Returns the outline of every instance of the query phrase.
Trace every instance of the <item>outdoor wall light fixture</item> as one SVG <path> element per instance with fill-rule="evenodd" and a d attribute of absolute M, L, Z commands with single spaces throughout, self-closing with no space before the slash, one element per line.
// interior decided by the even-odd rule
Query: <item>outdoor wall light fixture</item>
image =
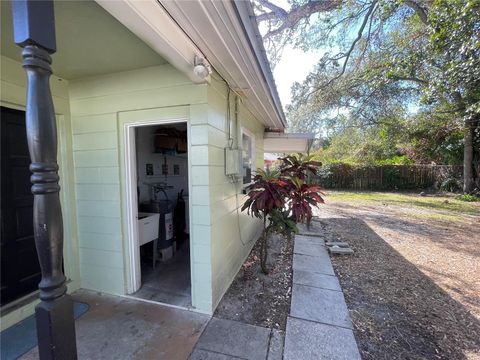
<path fill-rule="evenodd" d="M 194 70 L 195 75 L 202 79 L 206 79 L 211 73 L 212 71 L 209 63 L 203 58 L 201 58 L 197 56 L 195 56 L 194 63 L 194 67 L 193 72 Z"/>

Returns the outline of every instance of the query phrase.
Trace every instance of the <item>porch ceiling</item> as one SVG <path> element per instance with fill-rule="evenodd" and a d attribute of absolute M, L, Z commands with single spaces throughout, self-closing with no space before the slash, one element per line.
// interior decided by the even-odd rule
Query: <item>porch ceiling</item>
<path fill-rule="evenodd" d="M 55 15 L 57 46 L 57 52 L 53 57 L 53 70 L 56 75 L 68 79 L 73 79 L 129 70 L 168 63 L 164 59 L 101 7 L 93 1 L 80 0 L 82 1 L 55 1 Z M 13 43 L 13 34 L 10 1 L 1 1 L 1 54 L 14 60 L 21 61 L 20 48 Z"/>

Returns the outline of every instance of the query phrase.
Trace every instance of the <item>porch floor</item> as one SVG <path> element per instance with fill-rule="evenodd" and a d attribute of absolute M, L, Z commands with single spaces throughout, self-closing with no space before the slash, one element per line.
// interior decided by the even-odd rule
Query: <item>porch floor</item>
<path fill-rule="evenodd" d="M 141 263 L 142 279 L 142 287 L 135 293 L 131 295 L 134 297 L 174 305 L 186 308 L 191 307 L 191 286 L 190 253 L 187 245 L 178 250 L 174 258 L 163 263 L 157 263 L 156 267 L 154 270 L 150 261 L 146 261 Z"/>
<path fill-rule="evenodd" d="M 73 300 L 89 304 L 90 308 L 85 314 L 76 320 L 77 351 L 79 359 L 156 359 L 183 360 L 188 358 L 210 317 L 206 315 L 193 312 L 116 296 L 108 295 L 86 290 L 79 290 L 73 294 Z M 34 348 L 19 359 L 23 360 L 38 359 L 38 348 Z"/>

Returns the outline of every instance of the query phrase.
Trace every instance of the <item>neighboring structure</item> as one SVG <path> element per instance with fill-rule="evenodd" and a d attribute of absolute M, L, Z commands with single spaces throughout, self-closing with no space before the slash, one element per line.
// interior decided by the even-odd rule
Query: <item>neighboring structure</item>
<path fill-rule="evenodd" d="M 263 166 L 264 143 L 270 141 L 272 135 L 265 135 L 266 129 L 281 133 L 286 124 L 272 76 L 249 2 L 240 0 L 228 2 L 210 0 L 170 1 L 99 0 L 101 1 L 59 1 L 55 3 L 57 42 L 57 52 L 53 57 L 53 75 L 51 82 L 58 127 L 60 176 L 65 238 L 64 267 L 70 293 L 80 287 L 118 295 L 131 294 L 139 288 L 139 258 L 135 246 L 138 233 L 136 218 L 137 207 L 134 142 L 135 129 L 140 126 L 174 124 L 186 124 L 188 143 L 188 174 L 191 287 L 191 306 L 197 311 L 212 313 L 249 252 L 261 230 L 261 223 L 240 212 L 243 189 L 255 168 Z M 2 329 L 33 313 L 36 295 L 31 285 L 20 290 L 20 283 L 37 281 L 38 271 L 29 260 L 34 251 L 29 233 L 28 206 L 16 214 L 16 227 L 26 233 L 16 235 L 28 245 L 21 251 L 2 234 L 2 273 L 12 274 L 7 280 L 2 277 Z M 16 183 L 25 185 L 24 175 L 5 170 L 4 148 L 8 142 L 4 131 L 17 131 L 22 134 L 21 114 L 25 107 L 25 75 L 20 63 L 20 52 L 13 42 L 9 2 L 1 1 L 1 68 L 2 144 L 2 187 L 5 177 L 19 176 Z M 225 155 L 225 148 L 242 150 L 243 156 L 237 176 L 226 175 L 226 165 L 231 166 Z M 293 147 L 271 149 L 279 152 L 306 151 L 308 138 L 297 139 Z M 8 150 L 14 157 L 19 150 L 12 146 Z M 7 117 L 12 121 L 4 128 Z"/>

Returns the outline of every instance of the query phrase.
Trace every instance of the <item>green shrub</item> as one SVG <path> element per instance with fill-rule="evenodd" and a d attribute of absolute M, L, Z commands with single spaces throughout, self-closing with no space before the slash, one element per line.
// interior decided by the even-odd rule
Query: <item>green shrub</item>
<path fill-rule="evenodd" d="M 381 160 L 375 161 L 375 165 L 377 166 L 386 165 L 413 165 L 414 161 L 409 158 L 408 156 L 404 155 L 397 155 L 390 158 Z"/>
<path fill-rule="evenodd" d="M 475 195 L 469 194 L 463 194 L 458 196 L 457 195 L 456 199 L 467 202 L 475 202 L 480 201 L 480 197 Z"/>
<path fill-rule="evenodd" d="M 461 190 L 462 188 L 462 182 L 457 179 L 453 177 L 447 177 L 447 178 L 443 180 L 440 186 L 440 190 L 442 191 L 453 192 L 457 192 Z"/>

